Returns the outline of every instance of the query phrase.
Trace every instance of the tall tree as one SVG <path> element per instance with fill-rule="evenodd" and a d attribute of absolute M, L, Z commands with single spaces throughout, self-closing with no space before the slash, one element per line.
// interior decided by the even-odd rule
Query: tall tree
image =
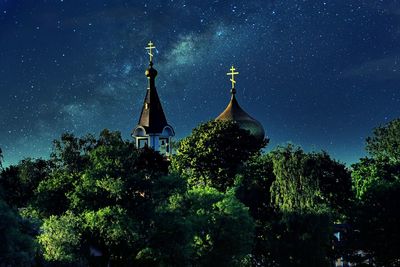
<path fill-rule="evenodd" d="M 271 202 L 271 197 L 270 188 L 275 179 L 275 176 L 273 172 L 273 164 L 271 154 L 263 154 L 261 155 L 256 155 L 249 159 L 244 165 L 237 176 L 235 189 L 237 198 L 245 205 L 249 208 L 249 211 L 255 222 L 255 236 L 254 245 L 252 249 L 251 263 L 255 266 L 267 266 L 267 262 L 271 261 L 271 246 L 269 246 L 269 240 L 272 232 L 271 229 L 271 225 L 277 217 L 275 209 Z"/>
<path fill-rule="evenodd" d="M 271 152 L 276 179 L 273 183 L 271 189 L 273 203 L 282 211 L 311 210 L 315 208 L 318 210 L 321 206 L 328 207 L 338 215 L 343 215 L 348 208 L 353 197 L 351 185 L 351 177 L 349 172 L 344 165 L 332 159 L 325 152 L 315 153 L 306 153 L 299 147 L 295 147 L 291 145 L 285 147 L 281 147 Z"/>
<path fill-rule="evenodd" d="M 367 138 L 366 141 L 367 142 L 366 147 L 367 152 L 375 159 L 380 160 L 385 160 L 391 163 L 400 163 L 400 119 L 395 119 L 387 124 L 374 129 L 373 135 Z"/>
<path fill-rule="evenodd" d="M 350 251 L 354 256 L 353 260 L 361 263 L 368 259 L 372 266 L 398 266 L 400 262 L 399 252 L 400 248 L 398 226 L 400 222 L 398 214 L 400 214 L 399 202 L 400 188 L 400 119 L 396 119 L 383 126 L 377 127 L 373 132 L 372 136 L 368 137 L 366 147 L 369 157 L 364 158 L 352 166 L 353 170 L 352 174 L 353 184 L 358 200 L 352 214 L 352 225 L 354 229 L 349 241 Z M 358 251 L 363 251 L 362 255 Z"/>
<path fill-rule="evenodd" d="M 240 128 L 237 123 L 230 121 L 210 121 L 199 126 L 192 131 L 191 135 L 181 140 L 176 154 L 172 159 L 172 169 L 187 178 L 190 185 L 195 185 L 212 186 L 223 191 L 234 184 L 234 178 L 242 164 L 253 155 L 259 152 L 266 144 L 266 140 L 262 141 L 258 140 L 247 131 Z"/>

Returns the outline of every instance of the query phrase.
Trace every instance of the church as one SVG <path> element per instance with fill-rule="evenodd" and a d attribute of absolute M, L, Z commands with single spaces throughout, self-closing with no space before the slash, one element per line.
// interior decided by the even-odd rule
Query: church
<path fill-rule="evenodd" d="M 171 144 L 172 138 L 175 134 L 173 127 L 169 125 L 162 107 L 160 99 L 158 95 L 155 83 L 155 79 L 157 75 L 157 70 L 153 66 L 153 54 L 154 44 L 150 41 L 147 47 L 149 58 L 149 66 L 145 72 L 148 82 L 145 98 L 138 123 L 132 132 L 132 137 L 135 139 L 136 147 L 141 148 L 148 146 L 166 157 L 170 156 L 172 152 Z M 265 137 L 265 132 L 263 127 L 260 122 L 253 118 L 241 108 L 236 98 L 236 92 L 235 83 L 236 85 L 235 75 L 239 74 L 233 66 L 227 74 L 230 78 L 232 87 L 230 100 L 225 110 L 214 120 L 228 120 L 235 121 L 243 129 L 247 130 L 255 137 L 262 141 Z"/>

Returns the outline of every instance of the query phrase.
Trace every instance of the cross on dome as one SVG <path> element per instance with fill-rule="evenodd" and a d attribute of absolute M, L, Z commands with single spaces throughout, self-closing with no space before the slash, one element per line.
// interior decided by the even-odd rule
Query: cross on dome
<path fill-rule="evenodd" d="M 152 59 L 154 55 L 152 53 L 152 49 L 153 49 L 157 48 L 153 45 L 155 44 L 151 42 L 153 41 L 149 41 L 148 46 L 144 48 L 147 50 L 148 50 L 148 54 L 150 58 L 150 62 L 152 62 Z"/>
<path fill-rule="evenodd" d="M 235 79 L 235 75 L 238 75 L 239 73 L 240 72 L 235 72 L 236 69 L 235 69 L 233 65 L 232 66 L 230 70 L 232 72 L 227 73 L 228 76 L 231 76 L 231 79 L 230 80 L 232 84 L 232 89 L 235 88 L 235 83 L 236 83 Z"/>

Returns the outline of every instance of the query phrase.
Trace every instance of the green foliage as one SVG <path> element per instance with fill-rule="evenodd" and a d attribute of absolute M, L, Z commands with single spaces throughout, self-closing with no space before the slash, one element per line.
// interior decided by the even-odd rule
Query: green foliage
<path fill-rule="evenodd" d="M 195 186 L 193 185 L 211 186 L 223 191 L 234 184 L 234 178 L 238 170 L 246 160 L 260 151 L 260 149 L 266 145 L 266 140 L 260 142 L 247 131 L 240 128 L 237 123 L 230 121 L 210 121 L 199 126 L 192 131 L 191 135 L 181 140 L 178 150 L 172 159 L 172 170 L 187 178 L 190 185 Z"/>
<path fill-rule="evenodd" d="M 352 165 L 353 169 L 352 176 L 353 186 L 356 193 L 357 198 L 362 199 L 365 193 L 376 185 L 382 182 L 392 182 L 400 180 L 400 164 L 389 163 L 387 160 L 382 160 L 366 158 L 362 158 L 358 163 Z"/>
<path fill-rule="evenodd" d="M 31 235 L 32 230 L 32 226 L 15 212 L 1 199 L 0 200 L 0 266 L 28 266 L 32 264 L 36 251 L 36 247 L 33 239 Z"/>
<path fill-rule="evenodd" d="M 290 146 L 285 147 L 281 147 L 272 152 L 274 171 L 276 178 L 271 189 L 273 203 L 283 211 L 288 211 L 310 209 L 315 208 L 318 198 L 321 194 L 318 184 L 318 180 L 311 176 L 307 175 L 307 165 L 308 157 L 301 148 Z"/>
<path fill-rule="evenodd" d="M 232 192 L 224 194 L 212 188 L 194 188 L 188 192 L 185 180 L 175 175 L 166 176 L 167 165 L 159 154 L 149 149 L 136 149 L 133 144 L 122 140 L 119 134 L 103 132 L 100 137 L 87 152 L 74 153 L 70 156 L 61 150 L 66 146 L 60 146 L 58 154 L 74 164 L 66 163 L 62 160 L 54 165 L 56 170 L 46 179 L 41 182 L 36 190 L 37 206 L 44 218 L 42 232 L 39 236 L 39 241 L 42 246 L 47 260 L 67 262 L 72 262 L 83 259 L 91 263 L 90 248 L 94 248 L 102 253 L 104 259 L 116 265 L 137 264 L 148 266 L 187 266 L 187 264 L 210 264 L 215 262 L 237 264 L 250 253 L 253 237 L 253 222 L 246 207 L 235 198 Z M 74 143 L 80 143 L 78 139 L 72 139 Z M 71 149 L 71 141 L 66 148 Z M 80 146 L 72 145 L 75 149 Z"/>
<path fill-rule="evenodd" d="M 372 136 L 367 138 L 367 142 L 366 149 L 372 157 L 378 160 L 382 160 L 387 161 L 390 163 L 400 163 L 400 119 L 395 119 L 386 125 L 379 127 L 375 128 Z"/>
<path fill-rule="evenodd" d="M 330 245 L 333 238 L 332 227 L 333 223 L 331 214 L 338 216 L 344 211 L 351 198 L 351 182 L 350 175 L 345 166 L 333 160 L 325 153 L 306 153 L 299 148 L 289 146 L 284 148 L 280 147 L 268 154 L 253 157 L 245 164 L 236 182 L 236 194 L 243 203 L 250 208 L 250 212 L 255 220 L 256 226 L 256 237 L 250 260 L 252 265 L 267 266 L 328 266 L 332 252 Z M 283 198 L 282 202 L 276 202 L 275 195 L 280 194 L 279 199 Z M 280 188 L 273 188 L 279 185 Z"/>
<path fill-rule="evenodd" d="M 86 166 L 88 158 L 88 152 L 92 150 L 96 145 L 96 140 L 93 135 L 88 135 L 82 138 L 76 138 L 73 134 L 69 133 L 64 133 L 59 140 L 53 140 L 53 150 L 51 154 L 51 159 L 53 163 L 57 169 L 61 169 L 70 172 L 78 172 L 82 170 Z M 105 130 L 100 134 L 103 136 L 110 134 L 109 130 Z"/>
<path fill-rule="evenodd" d="M 269 226 L 270 224 L 276 217 L 274 208 L 271 203 L 271 198 L 270 189 L 275 177 L 273 170 L 273 162 L 270 154 L 265 154 L 263 155 L 257 155 L 248 160 L 241 170 L 239 175 L 237 176 L 235 189 L 237 198 L 248 207 L 251 215 L 255 222 L 255 236 L 254 245 L 252 249 L 251 257 L 247 260 L 255 265 L 261 264 L 266 265 L 265 260 L 270 253 L 270 249 L 265 241 L 270 238 L 269 235 L 271 234 Z"/>
<path fill-rule="evenodd" d="M 331 159 L 325 152 L 319 153 L 305 153 L 301 148 L 290 146 L 285 147 L 281 147 L 271 153 L 273 164 L 274 172 L 276 179 L 273 183 L 271 189 L 272 199 L 273 203 L 283 211 L 310 210 L 318 209 L 322 206 L 327 206 L 338 214 L 343 213 L 349 205 L 352 198 L 351 185 L 351 177 L 345 166 Z"/>
<path fill-rule="evenodd" d="M 51 261 L 55 261 L 74 262 L 78 257 L 81 247 L 81 237 L 82 235 L 80 231 L 81 220 L 69 211 L 65 214 L 60 216 L 51 216 L 44 220 L 42 228 L 43 233 L 37 239 L 44 249 L 43 254 L 45 259 Z"/>
<path fill-rule="evenodd" d="M 73 189 L 73 184 L 76 180 L 78 176 L 75 174 L 68 173 L 67 171 L 62 171 L 56 170 L 51 173 L 47 179 L 41 181 L 35 190 L 35 197 L 31 204 L 32 207 L 37 210 L 41 217 L 45 218 L 51 215 L 60 215 L 64 213 L 68 208 L 70 201 L 67 196 L 67 192 Z"/>
<path fill-rule="evenodd" d="M 271 203 L 271 196 L 270 189 L 272 184 L 275 180 L 275 176 L 273 172 L 273 161 L 270 154 L 264 154 L 262 155 L 256 155 L 249 159 L 244 165 L 237 176 L 235 189 L 237 198 L 248 207 L 251 215 L 257 221 L 262 220 L 260 221 L 268 220 L 273 210 Z"/>
<path fill-rule="evenodd" d="M 332 159 L 326 152 L 321 152 L 319 153 L 310 153 L 308 161 L 306 174 L 318 181 L 318 185 L 321 195 L 318 202 L 325 206 L 328 206 L 330 210 L 335 214 L 333 214 L 338 220 L 342 220 L 349 214 L 352 202 L 354 198 L 354 194 L 352 190 L 352 181 L 351 174 L 344 164 Z"/>
<path fill-rule="evenodd" d="M 91 136 L 80 138 L 65 133 L 54 145 L 50 161 L 27 159 L 2 171 L 0 178 L 7 202 L 19 209 L 20 214 L 43 223 L 38 239 L 46 259 L 54 264 L 89 264 L 95 266 L 204 266 L 330 266 L 336 252 L 332 250 L 333 222 L 345 222 L 350 217 L 354 231 L 341 237 L 348 241 L 340 252 L 353 255 L 352 261 L 360 263 L 367 259 L 377 266 L 398 266 L 400 261 L 398 256 L 400 235 L 396 229 L 400 221 L 398 207 L 400 165 L 397 145 L 399 122 L 395 121 L 374 131 L 374 136 L 367 140 L 367 148 L 372 158 L 365 158 L 353 166 L 352 175 L 344 165 L 334 160 L 326 152 L 308 153 L 295 146 L 280 147 L 264 155 L 259 151 L 266 143 L 255 140 L 247 131 L 240 129 L 236 123 L 219 121 L 202 124 L 180 142 L 177 152 L 173 157 L 168 175 L 168 161 L 151 149 L 137 149 L 132 142 L 123 140 L 119 132 L 103 131 L 97 139 Z M 18 227 L 4 226 L 12 240 L 29 240 L 21 223 L 13 223 Z M 7 246 L 8 252 L 0 252 L 0 257 L 19 253 L 15 245 Z M 17 214 L 7 213 L 5 221 L 24 222 Z M 33 254 L 27 252 L 23 258 L 28 266 Z M 100 257 L 90 256 L 93 250 L 102 253 Z M 352 184 L 357 199 L 353 200 Z"/>
<path fill-rule="evenodd" d="M 84 221 L 83 228 L 90 237 L 95 240 L 91 245 L 101 248 L 104 253 L 110 252 L 110 259 L 118 261 L 118 259 L 123 258 L 126 260 L 134 254 L 138 246 L 138 242 L 140 238 L 143 238 L 144 234 L 140 226 L 140 221 L 137 221 L 135 217 L 129 216 L 128 211 L 121 207 L 117 206 L 107 207 L 94 211 L 88 211 L 83 214 L 82 215 Z"/>
<path fill-rule="evenodd" d="M 107 131 L 103 131 L 98 140 L 81 140 L 70 136 L 57 149 L 57 159 L 50 177 L 40 182 L 36 190 L 36 198 L 35 205 L 45 222 L 39 239 L 48 260 L 59 261 L 67 261 L 85 259 L 90 261 L 90 247 L 101 251 L 103 259 L 122 264 L 130 259 L 134 259 L 136 254 L 145 246 L 144 241 L 150 237 L 150 229 L 154 219 L 155 210 L 159 203 L 166 200 L 169 196 L 165 189 L 170 189 L 172 193 L 180 191 L 174 190 L 174 186 L 182 186 L 182 183 L 174 183 L 173 178 L 163 179 L 167 169 L 166 163 L 161 155 L 149 149 L 136 149 L 133 143 L 122 140 L 120 134 Z M 61 230 L 62 223 L 71 218 L 71 226 Z M 72 240 L 56 239 L 60 236 L 66 236 Z M 70 249 L 78 243 L 77 250 Z M 156 199 L 163 196 L 164 200 Z"/>
<path fill-rule="evenodd" d="M 213 188 L 209 187 L 202 188 L 198 187 L 194 187 L 184 195 L 176 195 L 171 198 L 169 205 L 165 208 L 169 211 L 177 212 L 181 217 L 186 219 L 186 226 L 190 229 L 190 248 L 185 249 L 191 253 L 188 258 L 193 266 L 204 266 L 211 265 L 216 266 L 220 265 L 231 266 L 239 265 L 242 260 L 250 253 L 253 241 L 254 224 L 252 219 L 249 215 L 248 210 L 244 205 L 237 200 L 232 191 L 226 193 L 222 193 Z"/>
<path fill-rule="evenodd" d="M 353 171 L 352 176 L 354 189 L 358 198 L 361 199 L 368 190 L 381 182 L 388 182 L 399 181 L 400 175 L 400 119 L 397 119 L 384 126 L 375 128 L 372 136 L 367 138 L 367 142 L 366 149 L 373 158 L 364 158 L 360 160 L 360 162 L 353 165 Z"/>
<path fill-rule="evenodd" d="M 15 166 L 10 166 L 3 170 L 0 176 L 0 184 L 4 189 L 5 201 L 11 206 L 19 208 L 27 206 L 28 204 L 32 202 L 34 196 L 34 192 L 39 183 L 46 178 L 50 171 L 48 162 L 40 159 L 36 160 L 30 159 L 29 158 L 21 161 Z"/>
<path fill-rule="evenodd" d="M 373 135 L 367 138 L 367 142 L 366 149 L 372 158 L 364 158 L 352 166 L 353 168 L 352 176 L 354 189 L 358 200 L 354 208 L 351 218 L 354 230 L 348 238 L 348 242 L 349 254 L 353 256 L 352 260 L 361 264 L 367 259 L 375 266 L 396 266 L 400 265 L 400 259 L 398 251 L 400 250 L 400 234 L 398 227 L 400 220 L 399 200 L 400 192 L 400 120 L 397 119 L 384 126 L 374 129 Z M 358 253 L 361 249 L 362 254 Z"/>

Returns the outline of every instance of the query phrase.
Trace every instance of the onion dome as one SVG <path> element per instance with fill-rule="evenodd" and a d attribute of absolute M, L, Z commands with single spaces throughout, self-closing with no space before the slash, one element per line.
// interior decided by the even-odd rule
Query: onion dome
<path fill-rule="evenodd" d="M 253 118 L 241 108 L 235 96 L 236 90 L 234 87 L 236 82 L 234 79 L 234 75 L 238 74 L 238 72 L 234 72 L 235 69 L 232 65 L 231 72 L 227 74 L 232 76 L 231 81 L 232 83 L 231 98 L 229 103 L 225 110 L 215 119 L 218 120 L 227 120 L 234 121 L 239 124 L 240 128 L 247 130 L 254 136 L 259 140 L 263 140 L 265 137 L 265 132 L 263 127 L 260 122 Z"/>

